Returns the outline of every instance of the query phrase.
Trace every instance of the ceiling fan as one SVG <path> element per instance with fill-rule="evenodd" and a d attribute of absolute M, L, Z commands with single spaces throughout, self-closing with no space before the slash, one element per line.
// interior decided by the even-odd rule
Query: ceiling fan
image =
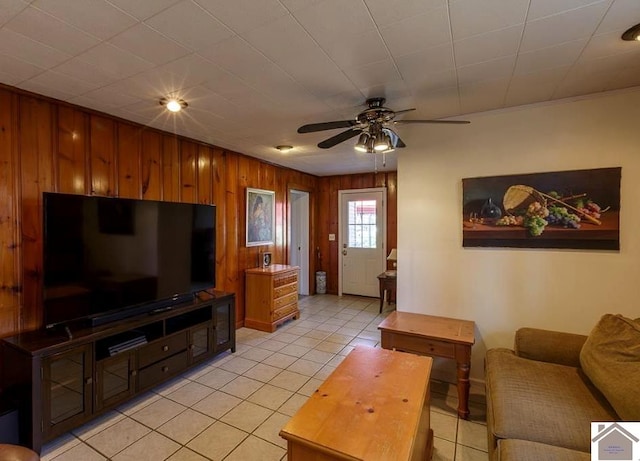
<path fill-rule="evenodd" d="M 470 121 L 444 120 L 394 120 L 396 115 L 415 110 L 415 108 L 395 111 L 383 106 L 386 100 L 382 98 L 370 98 L 366 100 L 367 108 L 356 116 L 354 120 L 333 121 L 303 125 L 297 129 L 298 133 L 307 133 L 344 128 L 348 129 L 319 143 L 317 147 L 325 149 L 332 147 L 355 136 L 360 135 L 355 147 L 357 151 L 372 153 L 378 152 L 383 153 L 390 152 L 397 148 L 405 148 L 405 144 L 391 127 L 397 124 L 428 123 L 449 124 L 468 124 Z"/>

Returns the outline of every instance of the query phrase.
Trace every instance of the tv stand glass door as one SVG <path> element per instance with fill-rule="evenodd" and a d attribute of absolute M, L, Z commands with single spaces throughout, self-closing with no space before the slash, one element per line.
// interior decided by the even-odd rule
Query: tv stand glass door
<path fill-rule="evenodd" d="M 91 400 L 93 380 L 92 359 L 92 346 L 84 345 L 57 354 L 44 357 L 42 361 L 42 389 L 43 409 L 42 432 L 51 437 L 65 432 L 87 418 L 92 413 Z"/>

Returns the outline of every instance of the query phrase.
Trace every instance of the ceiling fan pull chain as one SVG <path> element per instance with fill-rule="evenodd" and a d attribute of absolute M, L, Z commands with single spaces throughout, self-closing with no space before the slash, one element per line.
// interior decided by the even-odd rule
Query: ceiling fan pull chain
<path fill-rule="evenodd" d="M 386 167 L 386 152 L 383 152 L 383 167 Z"/>

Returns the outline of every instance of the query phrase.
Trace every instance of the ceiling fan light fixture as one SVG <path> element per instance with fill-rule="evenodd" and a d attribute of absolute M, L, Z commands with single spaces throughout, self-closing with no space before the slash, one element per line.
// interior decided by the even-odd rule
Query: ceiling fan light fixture
<path fill-rule="evenodd" d="M 628 29 L 622 34 L 621 38 L 626 41 L 640 41 L 640 24 L 637 24 Z"/>
<path fill-rule="evenodd" d="M 161 98 L 159 102 L 164 107 L 171 112 L 175 113 L 180 111 L 188 106 L 188 105 L 184 100 L 173 97 L 169 98 Z"/>
<path fill-rule="evenodd" d="M 375 151 L 375 137 L 371 136 L 370 136 L 367 142 L 367 148 L 366 152 L 369 153 L 374 153 Z"/>
<path fill-rule="evenodd" d="M 362 133 L 358 139 L 358 141 L 354 147 L 354 149 L 358 151 L 359 152 L 366 152 L 367 150 L 367 143 L 369 140 L 369 135 L 366 133 Z"/>
<path fill-rule="evenodd" d="M 389 143 L 388 136 L 381 131 L 376 134 L 374 147 L 375 151 L 381 152 L 388 149 L 389 147 Z"/>
<path fill-rule="evenodd" d="M 391 129 L 387 128 L 384 128 L 383 131 L 387 137 L 389 142 L 389 148 L 390 150 L 394 150 L 398 145 L 399 136 Z"/>

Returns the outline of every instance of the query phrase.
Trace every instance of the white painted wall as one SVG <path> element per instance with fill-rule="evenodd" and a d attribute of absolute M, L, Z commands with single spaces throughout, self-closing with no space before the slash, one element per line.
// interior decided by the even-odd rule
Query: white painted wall
<path fill-rule="evenodd" d="M 472 124 L 464 126 L 415 125 L 407 135 L 408 148 L 398 154 L 398 310 L 470 319 L 476 321 L 476 344 L 473 349 L 471 378 L 483 379 L 483 360 L 487 348 L 513 346 L 513 332 L 519 327 L 528 326 L 587 334 L 603 313 L 619 313 L 635 318 L 640 316 L 640 118 L 640 88 L 587 98 L 471 115 Z M 462 178 L 622 166 L 620 252 L 568 250 L 462 248 Z M 435 375 L 451 379 L 454 368 L 439 362 Z"/>

